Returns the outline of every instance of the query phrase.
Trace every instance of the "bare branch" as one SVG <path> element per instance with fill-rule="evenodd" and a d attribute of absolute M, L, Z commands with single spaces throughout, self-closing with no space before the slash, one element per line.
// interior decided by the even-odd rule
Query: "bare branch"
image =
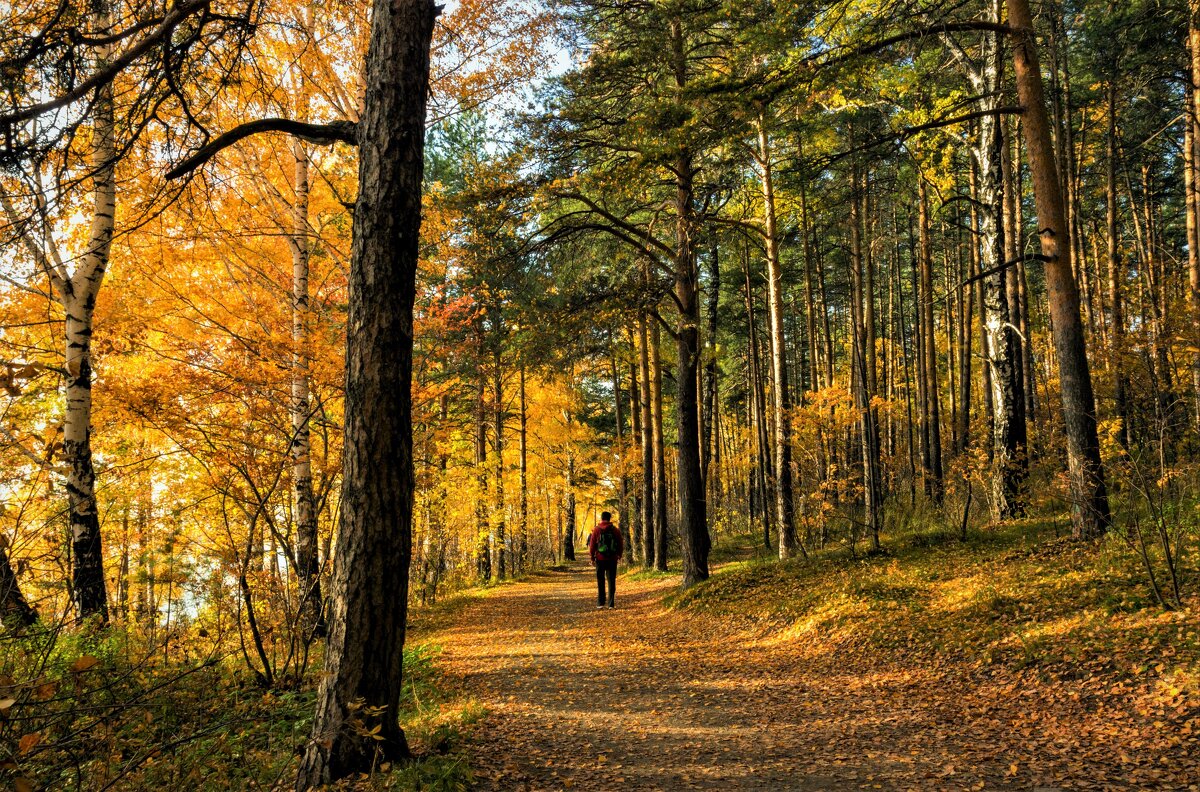
<path fill-rule="evenodd" d="M 338 141 L 357 146 L 356 124 L 351 121 L 339 120 L 323 124 L 314 124 L 282 118 L 267 118 L 244 123 L 227 131 L 211 141 L 177 165 L 166 174 L 166 179 L 173 180 L 192 172 L 203 165 L 220 151 L 254 134 L 269 132 L 283 132 L 300 138 L 315 145 L 331 145 Z"/>
<path fill-rule="evenodd" d="M 62 95 L 53 99 L 0 115 L 0 127 L 5 127 L 22 122 L 65 107 L 83 98 L 94 90 L 111 82 L 132 63 L 161 42 L 168 39 L 176 27 L 190 16 L 206 9 L 212 0 L 192 0 L 176 6 L 149 35 L 108 62 L 104 68 Z"/>

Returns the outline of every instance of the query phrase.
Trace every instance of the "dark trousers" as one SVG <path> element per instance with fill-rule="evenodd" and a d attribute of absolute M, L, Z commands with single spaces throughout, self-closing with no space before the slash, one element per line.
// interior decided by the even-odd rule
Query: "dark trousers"
<path fill-rule="evenodd" d="M 615 594 L 618 559 L 607 560 L 596 559 L 595 567 L 598 590 L 598 605 L 606 605 L 606 577 L 608 586 L 607 604 L 612 607 L 615 603 Z"/>

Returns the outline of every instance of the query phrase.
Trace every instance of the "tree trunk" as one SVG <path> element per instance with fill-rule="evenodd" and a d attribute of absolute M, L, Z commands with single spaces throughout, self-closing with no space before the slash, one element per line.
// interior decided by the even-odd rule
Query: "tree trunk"
<path fill-rule="evenodd" d="M 917 479 L 915 426 L 916 422 L 913 406 L 913 358 L 919 358 L 919 347 L 914 336 L 911 345 L 907 329 L 902 274 L 898 263 L 894 276 L 897 286 L 897 323 L 902 352 L 905 386 L 905 402 L 907 429 L 907 453 L 909 480 L 909 505 L 914 508 L 916 501 L 916 483 Z M 914 286 L 916 277 L 915 250 L 911 250 L 911 257 Z M 910 248 L 914 247 L 912 243 L 912 227 L 911 215 L 908 221 Z M 914 348 L 918 351 L 916 355 L 911 352 Z M 920 377 L 917 385 L 920 387 Z"/>
<path fill-rule="evenodd" d="M 130 524 L 130 508 L 128 503 L 122 511 L 122 538 L 120 548 L 120 560 L 117 573 L 116 614 L 121 621 L 127 623 L 129 615 L 130 563 L 131 559 L 130 547 L 131 543 Z M 0 604 L 3 600 L 3 573 L 0 571 Z M 0 545 L 5 542 L 0 538 Z M 1 603 L 0 612 L 4 610 Z"/>
<path fill-rule="evenodd" d="M 1080 313 L 1078 289 L 1071 270 L 1069 230 L 1066 223 L 1043 92 L 1043 85 L 1028 0 L 1007 0 L 1010 24 L 1016 31 L 1013 36 L 1015 74 L 1019 97 L 1025 110 L 1022 122 L 1033 180 L 1049 301 L 1062 396 L 1071 488 L 1073 531 L 1078 538 L 1104 533 L 1111 524 L 1107 492 L 1098 441 L 1093 390 Z"/>
<path fill-rule="evenodd" d="M 576 560 L 575 545 L 575 535 L 577 528 L 577 507 L 575 491 L 575 459 L 573 451 L 568 451 L 567 468 L 565 487 L 565 497 L 566 501 L 565 514 L 565 528 L 563 534 L 563 556 L 566 561 L 572 562 Z"/>
<path fill-rule="evenodd" d="M 474 464 L 476 481 L 475 506 L 476 533 L 475 542 L 476 570 L 479 581 L 486 583 L 492 578 L 491 536 L 492 532 L 488 498 L 489 491 L 487 430 L 488 426 L 486 404 L 486 383 L 482 359 L 483 353 L 483 342 L 481 336 L 479 340 L 480 365 L 477 382 L 475 384 L 475 453 Z"/>
<path fill-rule="evenodd" d="M 528 464 L 526 379 L 526 368 L 522 360 L 519 371 L 519 498 L 518 516 L 519 522 L 518 529 L 519 535 L 515 567 L 518 572 L 526 571 L 528 561 Z"/>
<path fill-rule="evenodd" d="M 638 348 L 640 380 L 642 385 L 641 416 L 642 491 L 642 531 L 643 545 L 642 564 L 647 569 L 654 567 L 656 562 L 657 502 L 656 482 L 655 423 L 652 413 L 654 409 L 655 387 L 651 381 L 648 342 L 647 316 L 643 311 L 638 320 Z"/>
<path fill-rule="evenodd" d="M 1159 247 L 1158 224 L 1153 201 L 1153 182 L 1149 164 L 1143 164 L 1141 175 L 1145 232 L 1144 257 L 1141 272 L 1149 298 L 1152 339 L 1152 367 L 1156 409 L 1160 426 L 1167 427 L 1167 440 L 1174 427 L 1173 413 L 1175 403 L 1173 374 L 1167 354 L 1170 336 L 1169 308 L 1164 267 Z"/>
<path fill-rule="evenodd" d="M 656 318 L 650 328 L 650 351 L 652 418 L 652 435 L 654 490 L 654 516 L 653 521 L 654 551 L 647 555 L 653 557 L 655 568 L 661 571 L 667 571 L 668 531 L 668 497 L 663 421 L 662 367 L 660 353 L 660 330 Z"/>
<path fill-rule="evenodd" d="M 798 547 L 795 535 L 791 459 L 791 405 L 788 378 L 782 295 L 783 287 L 776 218 L 771 149 L 765 110 L 760 110 L 758 118 L 758 162 L 761 170 L 768 293 L 768 318 L 771 341 L 772 374 L 774 382 L 772 405 L 772 424 L 774 432 L 774 501 L 778 539 L 778 551 L 780 559 L 786 559 L 805 549 Z"/>
<path fill-rule="evenodd" d="M 762 370 L 754 296 L 750 276 L 748 256 L 744 261 L 745 295 L 748 329 L 747 337 L 748 341 L 747 373 L 748 377 L 748 399 L 751 409 L 751 427 L 755 434 L 755 461 L 752 466 L 752 473 L 757 473 L 752 485 L 763 519 L 763 541 L 765 549 L 771 550 L 771 535 L 776 512 L 770 484 L 774 479 L 766 414 L 765 385 Z M 752 503 L 751 516 L 752 521 L 755 511 Z"/>
<path fill-rule="evenodd" d="M 933 308 L 932 251 L 929 227 L 927 187 L 923 176 L 918 176 L 920 249 L 918 257 L 920 294 L 918 299 L 919 323 L 921 327 L 920 342 L 923 346 L 922 362 L 923 366 L 922 378 L 924 383 L 922 398 L 925 406 L 924 415 L 924 442 L 923 447 L 926 466 L 926 494 L 937 503 L 941 503 L 943 495 L 943 473 L 941 441 L 936 339 Z"/>
<path fill-rule="evenodd" d="M 378 759 L 401 759 L 410 753 L 398 721 L 407 608 L 414 482 L 411 413 L 413 311 L 421 218 L 424 136 L 432 30 L 440 8 L 428 0 L 375 0 L 367 59 L 364 109 L 359 126 L 359 183 L 350 273 L 341 518 L 332 579 L 333 598 L 325 663 L 312 734 L 301 761 L 296 787 L 300 791 L 377 766 Z"/>
<path fill-rule="evenodd" d="M 1023 401 L 1024 431 L 1027 437 L 1029 427 L 1032 423 L 1032 389 L 1026 387 L 1026 382 L 1031 380 L 1032 370 L 1031 355 L 1031 340 L 1026 330 L 1026 306 L 1020 286 L 1020 277 L 1024 266 L 1023 259 L 1024 253 L 1020 238 L 1023 234 L 1021 209 L 1020 166 L 1012 152 L 1019 150 L 1018 137 L 1010 125 L 1004 124 L 1002 136 L 1001 165 L 1003 184 L 1004 218 L 1002 240 L 1005 252 L 1004 262 L 1021 261 L 1005 270 L 1000 286 L 1005 290 L 1004 300 L 1008 313 L 1002 320 L 1017 330 L 1012 336 L 1014 356 L 1013 386 Z M 1010 422 L 1018 419 L 1018 412 L 1012 412 L 1009 417 Z M 1026 444 L 1026 458 L 1031 450 Z M 1024 464 L 1028 468 L 1028 460 Z"/>
<path fill-rule="evenodd" d="M 311 410 L 310 395 L 308 326 L 310 251 L 309 240 L 309 160 L 305 145 L 299 138 L 293 138 L 295 200 L 292 206 L 292 228 L 289 236 L 293 269 L 292 318 L 292 354 L 291 411 L 292 433 L 291 451 L 296 532 L 296 572 L 301 595 L 301 625 L 306 637 L 323 635 L 325 630 L 320 578 L 318 526 L 312 479 L 310 428 Z"/>
<path fill-rule="evenodd" d="M 630 387 L 631 437 L 627 451 L 628 456 L 627 463 L 633 463 L 636 468 L 635 453 L 640 454 L 644 451 L 642 424 L 642 404 L 645 399 L 644 387 L 639 383 L 637 362 L 631 359 L 629 363 Z M 630 508 L 632 527 L 629 538 L 631 559 L 635 562 L 641 562 L 644 556 L 643 513 L 646 494 L 644 487 L 645 479 L 643 474 L 632 482 L 632 504 Z M 635 353 L 639 353 L 638 344 L 631 344 Z"/>
<path fill-rule="evenodd" d="M 815 391 L 821 389 L 819 365 L 819 347 L 817 337 L 816 305 L 813 286 L 813 263 L 814 255 L 807 204 L 807 197 L 805 189 L 802 185 L 800 189 L 801 205 L 801 234 L 803 239 L 806 319 L 806 330 L 809 352 L 809 372 L 810 388 Z M 823 485 L 828 479 L 829 475 L 824 433 L 818 425 L 816 449 L 818 481 Z"/>
<path fill-rule="evenodd" d="M 619 468 L 618 483 L 618 512 L 620 523 L 625 529 L 628 539 L 632 539 L 632 532 L 626 521 L 629 492 L 629 478 L 627 472 L 627 451 L 625 444 L 623 405 L 620 370 L 614 344 L 611 360 L 611 367 L 614 403 L 617 460 Z"/>
<path fill-rule="evenodd" d="M 999 519 L 1006 519 L 1023 514 L 1022 489 L 1027 469 L 1025 403 L 1021 385 L 1020 337 L 1012 323 L 1006 274 L 1002 268 L 1017 246 L 1007 244 L 1005 222 L 1005 199 L 1003 187 L 1004 143 L 999 120 L 990 116 L 981 119 L 977 151 L 980 176 L 980 219 L 983 250 L 981 269 L 994 273 L 984 278 L 982 312 L 985 318 L 993 411 L 992 487 L 995 516 Z M 996 77 L 987 81 L 987 85 L 999 85 L 999 63 L 992 70 Z"/>
<path fill-rule="evenodd" d="M 865 362 L 868 390 L 872 397 L 879 393 L 877 353 L 876 301 L 875 278 L 875 261 L 872 244 L 873 218 L 871 196 L 870 173 L 862 173 L 862 210 L 861 214 L 863 239 L 862 248 L 864 299 L 863 305 L 865 333 L 864 339 L 867 351 Z"/>
<path fill-rule="evenodd" d="M 974 271 L 971 276 L 978 279 L 973 284 L 975 291 L 975 301 L 979 307 L 979 323 L 980 353 L 983 361 L 982 372 L 982 392 L 984 403 L 987 436 L 986 449 L 989 463 L 993 462 L 995 437 L 995 407 L 993 399 L 993 373 L 990 361 L 992 357 L 988 327 L 988 317 L 985 305 L 985 279 L 979 277 L 980 273 L 991 266 L 996 266 L 993 258 L 988 258 L 983 239 L 983 222 L 980 210 L 998 212 L 992 220 L 998 228 L 1002 227 L 1002 194 L 997 187 L 990 199 L 993 203 L 984 203 L 979 187 L 980 174 L 977 164 L 982 157 L 993 156 L 992 151 L 985 151 L 977 138 L 976 158 L 973 170 L 975 182 L 973 212 L 977 215 L 974 224 L 980 239 L 972 246 L 976 254 Z M 1004 254 L 1004 246 L 998 239 L 991 243 L 996 246 L 991 256 Z M 997 127 L 991 133 L 994 139 L 1000 139 L 998 119 L 994 119 Z M 995 168 L 1000 166 L 999 154 L 997 150 Z M 999 174 L 993 173 L 993 179 Z"/>
<path fill-rule="evenodd" d="M 960 312 L 958 319 L 958 385 L 959 389 L 955 454 L 963 454 L 970 444 L 972 405 L 972 359 L 975 291 L 973 280 L 968 286 L 959 287 L 952 283 L 952 288 L 959 290 Z M 968 241 L 968 280 L 976 277 L 979 271 L 976 240 L 974 234 L 978 221 L 976 208 L 972 203 L 971 208 L 970 231 L 967 235 Z"/>
<path fill-rule="evenodd" d="M 975 190 L 977 197 L 975 208 L 981 245 L 976 270 L 991 273 L 978 282 L 981 323 L 981 345 L 985 362 L 984 381 L 991 433 L 989 455 L 992 466 L 992 501 L 996 519 L 1006 519 L 1023 514 L 1022 491 L 1027 472 L 1025 405 L 1021 372 L 1020 337 L 1011 318 L 1006 269 L 1011 270 L 1018 255 L 1015 238 L 1006 228 L 1009 221 L 1008 202 L 1016 197 L 1006 193 L 1007 175 L 1006 143 L 1000 116 L 986 115 L 979 120 L 974 155 Z M 984 39 L 980 66 L 968 74 L 973 90 L 983 97 L 980 102 L 982 110 L 994 110 L 1000 106 L 1003 65 L 999 34 L 988 34 Z M 1000 0 L 991 0 L 991 22 L 1001 20 Z"/>
<path fill-rule="evenodd" d="M 720 286 L 720 268 L 719 245 L 715 244 L 711 248 L 709 274 L 709 286 L 706 303 L 705 364 L 703 378 L 704 420 L 704 437 L 702 465 L 706 485 L 718 505 L 721 500 L 721 476 L 710 477 L 712 460 L 715 456 L 719 461 L 719 444 L 715 428 L 720 407 L 718 375 L 718 346 L 717 341 Z"/>
<path fill-rule="evenodd" d="M 1025 272 L 1025 231 L 1022 207 L 1023 185 L 1020 157 L 1021 147 L 1019 133 L 1013 131 L 1013 127 L 1006 124 L 1004 136 L 1006 143 L 1003 152 L 1006 215 L 1008 220 L 1005 226 L 1006 261 L 1019 261 L 1016 266 L 1008 268 L 1006 279 L 1007 299 L 1011 322 L 1019 331 L 1019 368 L 1020 386 L 1025 402 L 1025 419 L 1027 426 L 1035 424 L 1036 392 L 1034 374 L 1034 355 L 1030 330 L 1028 293 Z"/>
<path fill-rule="evenodd" d="M 1107 87 L 1108 121 L 1106 140 L 1106 235 L 1109 258 L 1108 265 L 1108 298 L 1110 310 L 1110 323 L 1109 332 L 1111 363 L 1114 375 L 1114 390 L 1118 427 L 1118 438 L 1124 450 L 1128 452 L 1132 444 L 1127 372 L 1122 364 L 1125 347 L 1125 324 L 1122 288 L 1123 277 L 1121 266 L 1118 231 L 1118 204 L 1116 174 L 1117 149 L 1116 144 L 1116 85 L 1111 80 Z"/>
<path fill-rule="evenodd" d="M 678 358 L 677 365 L 677 482 L 680 512 L 680 531 L 683 574 L 682 585 L 686 587 L 707 578 L 710 541 L 707 524 L 706 495 L 702 478 L 698 413 L 699 397 L 698 390 L 700 310 L 694 234 L 696 227 L 693 203 L 695 167 L 691 151 L 682 144 L 675 158 L 674 171 L 676 182 L 675 210 L 676 214 L 675 293 L 680 313 L 676 337 Z M 686 46 L 680 19 L 675 16 L 670 25 L 670 44 L 677 96 L 681 95 L 688 83 Z"/>
<path fill-rule="evenodd" d="M 37 612 L 28 603 L 21 590 L 15 573 L 10 563 L 7 551 L 8 542 L 7 537 L 0 536 L 0 623 L 11 629 L 32 625 L 38 620 Z"/>
<path fill-rule="evenodd" d="M 834 348 L 829 315 L 829 296 L 826 284 L 824 261 L 819 247 L 814 243 L 813 259 L 816 264 L 818 308 L 821 319 L 820 326 L 821 330 L 824 368 L 824 388 L 833 388 L 835 384 Z M 828 445 L 827 465 L 834 470 L 838 470 L 837 444 L 830 435 L 824 438 Z M 839 491 L 835 479 L 828 489 L 833 501 L 836 503 L 839 497 Z M 831 426 L 836 418 L 836 407 L 831 405 L 828 412 Z"/>
<path fill-rule="evenodd" d="M 502 580 L 506 577 L 508 560 L 507 548 L 503 453 L 504 446 L 503 439 L 505 416 L 503 397 L 502 356 L 502 321 L 498 314 L 493 330 L 497 333 L 493 354 L 493 410 L 494 488 L 494 503 L 493 507 L 494 521 L 493 563 L 497 580 Z"/>
<path fill-rule="evenodd" d="M 99 521 L 95 493 L 95 477 L 91 445 L 92 419 L 92 370 L 91 347 L 95 302 L 108 265 L 115 226 L 116 194 L 115 168 L 117 159 L 113 89 L 110 84 L 98 88 L 91 110 L 92 133 L 91 172 L 93 187 L 93 210 L 87 247 L 73 273 L 68 276 L 61 264 L 48 266 L 51 281 L 65 314 L 66 408 L 63 425 L 63 460 L 67 468 L 65 487 L 68 494 L 72 571 L 71 592 L 79 619 L 97 615 L 102 623 L 108 622 L 108 604 Z M 111 26 L 108 2 L 98 2 L 91 25 L 97 34 L 107 34 Z M 111 44 L 97 46 L 97 65 L 102 67 L 111 56 Z"/>
<path fill-rule="evenodd" d="M 1191 143 L 1189 151 L 1193 164 L 1193 176 L 1186 202 L 1192 230 L 1189 236 L 1189 301 L 1192 314 L 1190 342 L 1194 349 L 1192 356 L 1192 369 L 1196 424 L 1200 429 L 1200 0 L 1189 0 L 1189 31 L 1188 35 L 1190 70 L 1191 100 L 1187 106 Z"/>
<path fill-rule="evenodd" d="M 881 506 L 880 499 L 882 492 L 880 484 L 878 433 L 871 401 L 872 397 L 870 377 L 868 371 L 867 329 L 865 319 L 865 303 L 871 299 L 865 288 L 863 273 L 864 262 L 861 225 L 862 201 L 858 173 L 852 175 L 852 188 L 850 226 L 851 246 L 851 339 L 853 351 L 851 388 L 859 418 L 861 459 L 863 464 L 864 521 L 874 552 L 880 549 Z"/>

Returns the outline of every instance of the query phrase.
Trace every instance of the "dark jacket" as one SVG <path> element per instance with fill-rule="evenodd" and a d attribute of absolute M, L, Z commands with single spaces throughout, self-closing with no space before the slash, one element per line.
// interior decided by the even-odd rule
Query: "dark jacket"
<path fill-rule="evenodd" d="M 602 521 L 595 526 L 588 540 L 588 546 L 589 554 L 593 562 L 598 560 L 607 561 L 621 558 L 624 548 L 623 536 L 619 528 L 610 522 Z M 596 549 L 599 543 L 601 532 L 610 526 L 616 535 L 617 550 L 615 554 L 607 553 L 598 553 Z"/>

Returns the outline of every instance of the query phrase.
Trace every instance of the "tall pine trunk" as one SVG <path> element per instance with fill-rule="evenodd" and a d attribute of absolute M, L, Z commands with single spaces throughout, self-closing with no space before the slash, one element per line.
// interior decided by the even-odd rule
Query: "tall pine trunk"
<path fill-rule="evenodd" d="M 867 304 L 871 299 L 863 273 L 864 261 L 862 238 L 862 197 L 857 171 L 852 177 L 852 188 L 850 226 L 851 246 L 851 336 L 853 355 L 851 363 L 852 379 L 851 389 L 859 419 L 860 450 L 863 468 L 863 487 L 864 523 L 871 542 L 872 550 L 880 550 L 880 534 L 882 518 L 880 501 L 882 494 L 877 423 L 872 406 L 872 385 L 868 357 L 872 353 L 867 348 L 868 333 L 866 319 Z"/>
<path fill-rule="evenodd" d="M 401 759 L 410 753 L 398 719 L 403 677 L 403 650 L 406 628 L 414 482 L 411 407 L 413 312 L 420 232 L 424 141 L 432 30 L 440 8 L 428 0 L 375 0 L 373 7 L 363 115 L 359 125 L 359 183 L 350 271 L 342 504 L 332 583 L 333 596 L 325 663 L 310 743 L 305 748 L 295 788 L 303 790 L 376 767 L 380 759 Z"/>
<path fill-rule="evenodd" d="M 705 362 L 703 376 L 704 422 L 703 470 L 705 483 L 717 508 L 722 504 L 722 484 L 719 470 L 716 476 L 712 475 L 711 464 L 715 458 L 719 469 L 720 454 L 718 428 L 720 404 L 719 389 L 718 345 L 717 341 L 720 288 L 720 245 L 714 244 L 710 250 L 709 285 L 706 302 Z"/>
<path fill-rule="evenodd" d="M 638 352 L 641 389 L 641 424 L 642 494 L 642 533 L 643 543 L 642 564 L 647 569 L 654 567 L 656 562 L 657 501 L 656 483 L 655 424 L 653 415 L 655 390 L 651 378 L 647 317 L 644 311 L 638 317 Z"/>
<path fill-rule="evenodd" d="M 1191 218 L 1189 240 L 1189 302 L 1192 314 L 1190 342 L 1194 348 L 1192 355 L 1193 390 L 1197 428 L 1200 429 L 1200 0 L 1189 0 L 1189 26 L 1188 39 L 1189 51 L 1190 101 L 1186 109 L 1191 132 L 1189 152 L 1193 163 L 1192 178 L 1186 198 L 1187 214 Z"/>
<path fill-rule="evenodd" d="M 698 379 L 700 356 L 700 307 L 694 234 L 697 226 L 694 207 L 694 181 L 696 169 L 692 152 L 684 143 L 676 155 L 674 165 L 676 185 L 675 209 L 676 215 L 675 294 L 680 314 L 676 337 L 678 359 L 676 405 L 678 437 L 677 442 L 677 487 L 680 511 L 680 533 L 684 588 L 709 577 L 708 560 L 710 544 L 707 522 L 707 504 L 701 468 Z M 681 20 L 677 17 L 671 20 L 670 31 L 671 56 L 677 96 L 682 96 L 688 85 L 687 55 Z"/>
<path fill-rule="evenodd" d="M 1108 251 L 1108 274 L 1107 281 L 1110 316 L 1109 339 L 1118 425 L 1118 439 L 1127 453 L 1132 444 L 1132 431 L 1128 393 L 1128 377 L 1123 365 L 1123 356 L 1125 348 L 1125 320 L 1123 306 L 1122 274 L 1118 232 L 1118 201 L 1116 177 L 1117 144 L 1116 139 L 1116 85 L 1111 79 L 1107 87 L 1108 121 L 1106 140 L 1106 236 Z"/>
<path fill-rule="evenodd" d="M 924 177 L 918 175 L 918 186 L 920 248 L 918 257 L 919 273 L 918 323 L 921 329 L 918 341 L 922 347 L 920 374 L 924 385 L 922 392 L 924 411 L 923 427 L 926 492 L 936 503 L 941 503 L 944 493 L 940 417 L 940 400 L 938 383 L 936 338 L 933 307 L 932 245 L 930 237 L 927 187 Z"/>
<path fill-rule="evenodd" d="M 505 414 L 503 396 L 502 341 L 502 322 L 498 310 L 494 330 L 497 336 L 493 352 L 493 407 L 494 493 L 493 516 L 494 521 L 493 562 L 497 580 L 503 580 L 508 573 L 507 530 L 505 505 L 504 470 L 503 458 Z"/>
<path fill-rule="evenodd" d="M 644 390 L 638 378 L 638 366 L 635 359 L 630 359 L 629 364 L 630 388 L 631 437 L 628 443 L 626 464 L 632 464 L 638 471 L 638 476 L 631 481 L 631 496 L 632 502 L 629 512 L 632 528 L 629 538 L 631 560 L 635 562 L 641 562 L 644 556 L 643 521 L 643 505 L 645 501 L 644 477 L 640 464 L 643 451 L 642 412 L 642 404 L 645 398 Z M 636 356 L 639 350 L 637 343 L 630 344 Z"/>
<path fill-rule="evenodd" d="M 766 253 L 768 296 L 768 319 L 771 342 L 771 359 L 774 387 L 772 391 L 772 426 L 774 434 L 774 487 L 773 496 L 778 537 L 778 551 L 780 559 L 786 559 L 805 549 L 798 545 L 795 536 L 791 452 L 791 402 L 788 378 L 784 324 L 782 268 L 779 249 L 770 140 L 765 109 L 760 109 L 758 117 L 758 163 L 760 168 L 763 197 L 763 228 Z"/>
<path fill-rule="evenodd" d="M 652 413 L 652 436 L 654 491 L 654 510 L 653 527 L 654 548 L 652 553 L 655 569 L 667 572 L 668 533 L 668 498 L 663 419 L 662 367 L 660 352 L 660 330 L 656 319 L 650 330 L 650 361 Z"/>
<path fill-rule="evenodd" d="M 526 388 L 526 367 L 522 359 L 519 370 L 519 477 L 518 532 L 516 557 L 514 563 L 515 571 L 519 573 L 526 570 L 528 562 L 528 423 Z"/>
<path fill-rule="evenodd" d="M 1007 0 L 1010 26 L 1014 28 L 1013 53 L 1018 94 L 1025 111 L 1022 123 L 1033 181 L 1049 302 L 1062 397 L 1071 491 L 1073 531 L 1078 538 L 1106 532 L 1111 522 L 1107 491 L 1098 440 L 1093 389 L 1080 312 L 1079 292 L 1071 269 L 1071 246 L 1052 142 L 1032 20 L 1028 0 Z"/>

